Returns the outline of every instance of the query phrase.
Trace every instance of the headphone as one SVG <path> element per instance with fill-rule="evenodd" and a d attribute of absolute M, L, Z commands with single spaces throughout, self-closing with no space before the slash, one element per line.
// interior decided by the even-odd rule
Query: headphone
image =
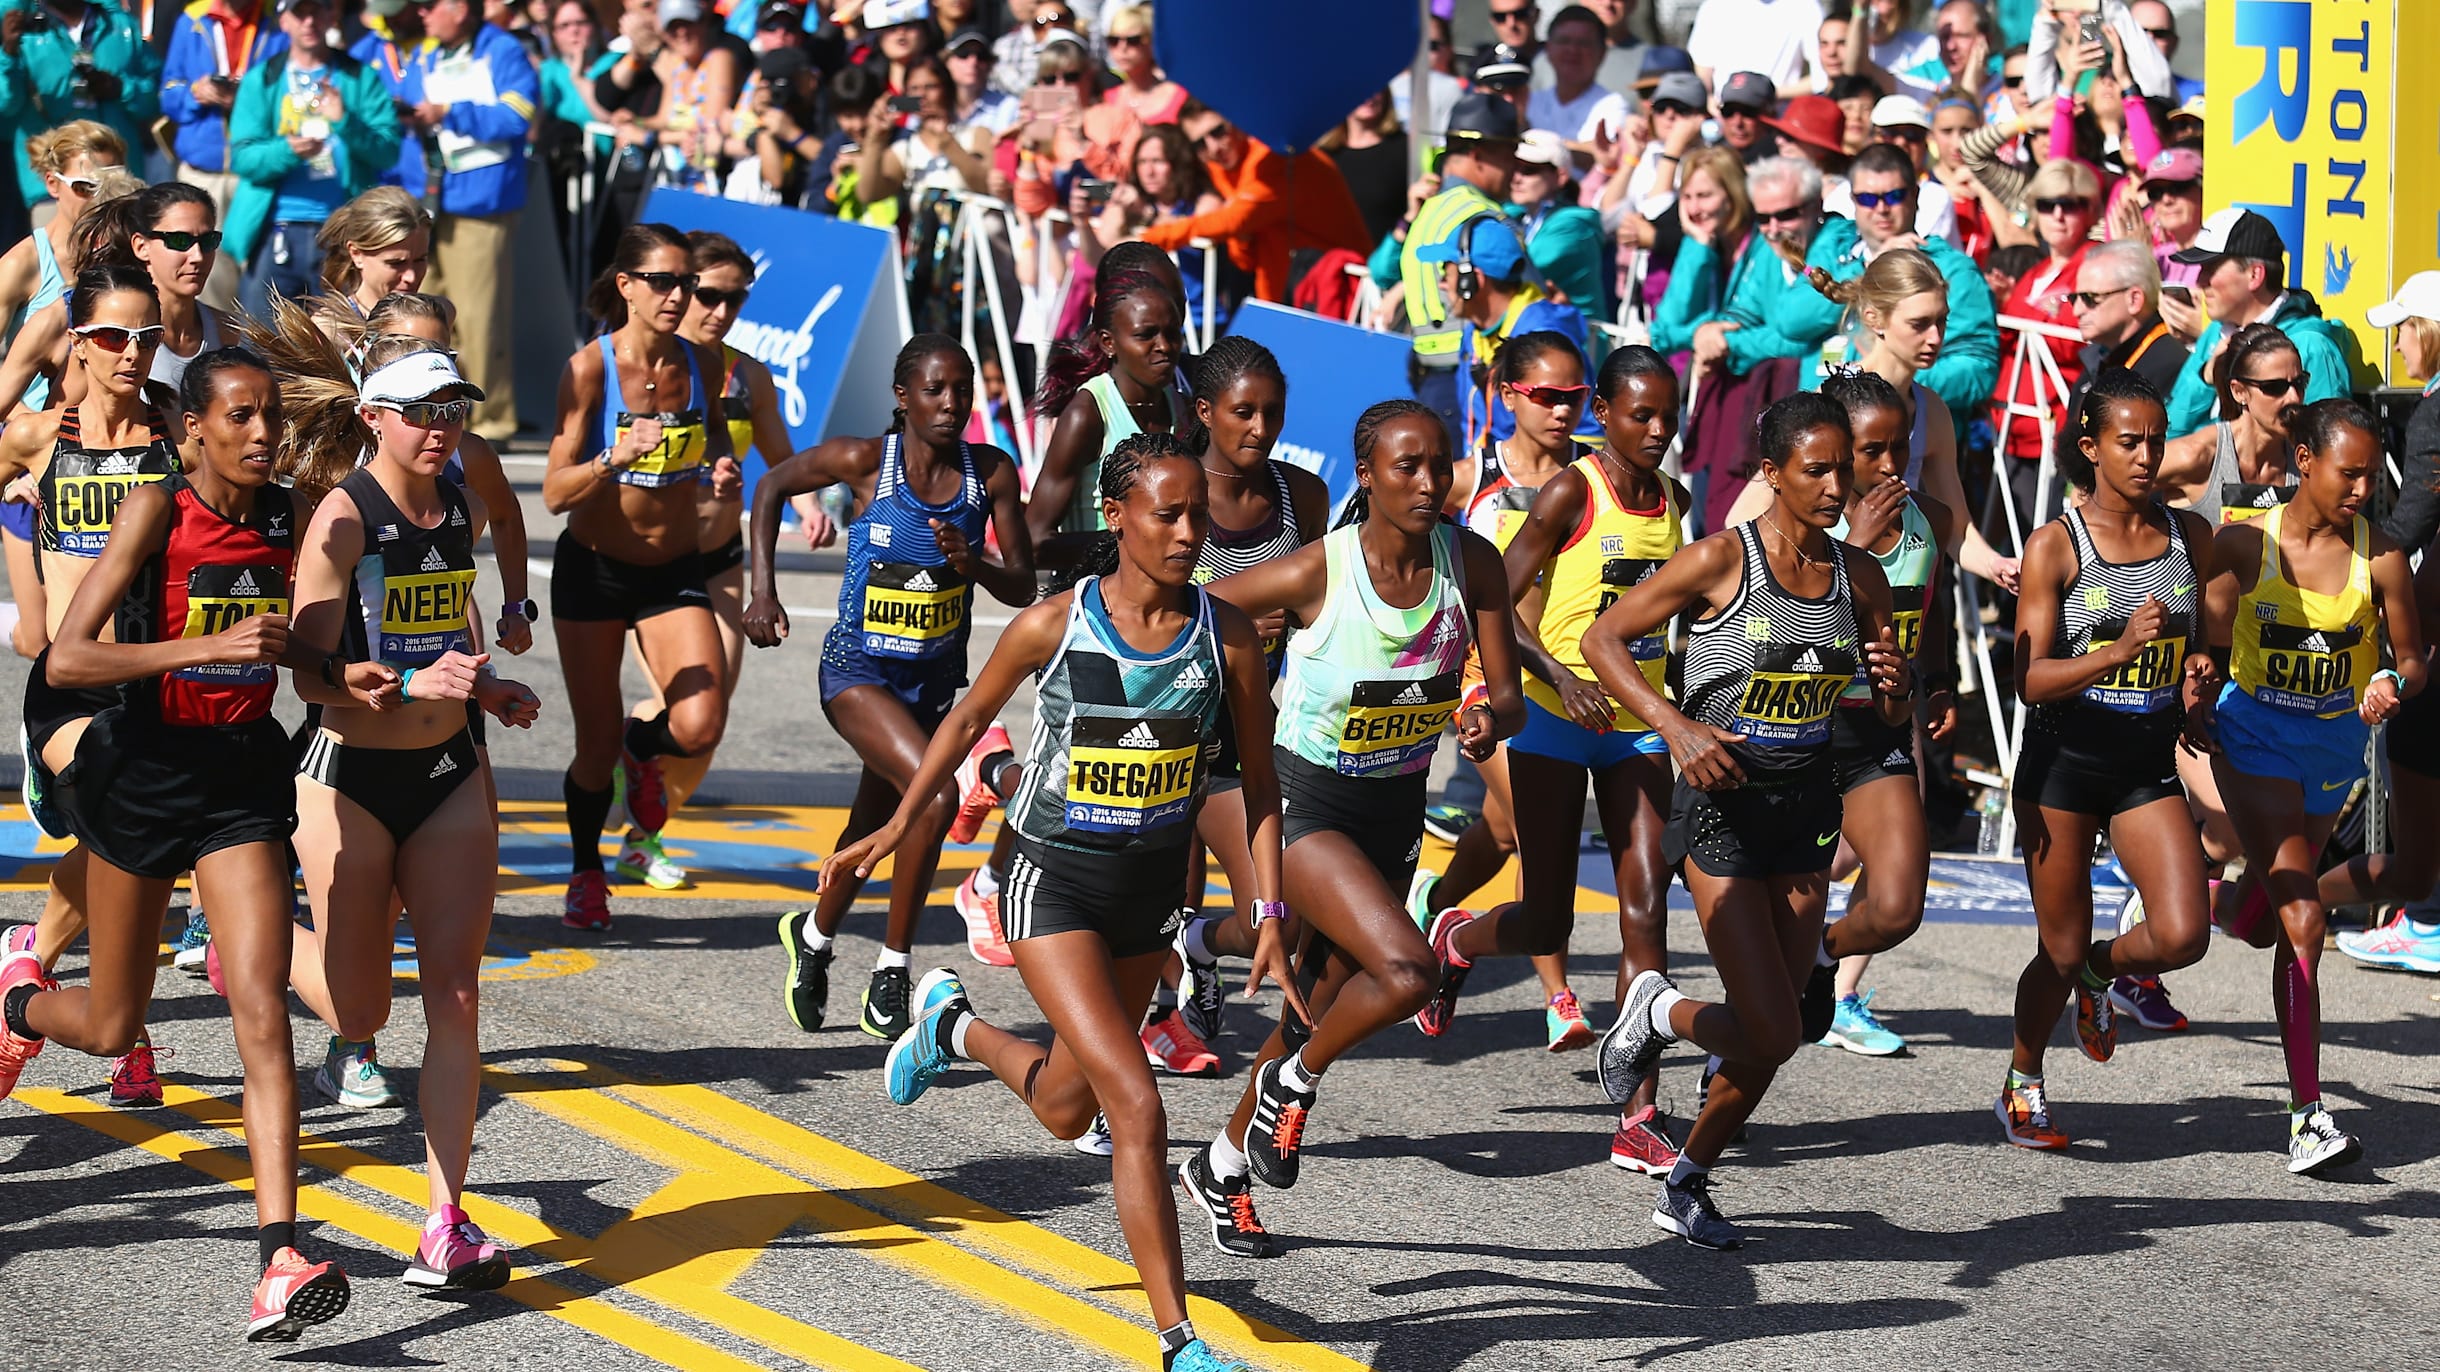
<path fill-rule="evenodd" d="M 1457 253 L 1455 291 L 1460 302 L 1470 302 L 1481 293 L 1481 273 L 1472 260 L 1471 249 L 1472 239 L 1477 227 L 1488 222 L 1496 222 L 1516 231 L 1520 247 L 1519 264 L 1524 278 L 1549 291 L 1549 283 L 1524 251 L 1525 235 L 1521 227 L 1496 212 L 1483 212 L 1470 217 L 1459 226 L 1456 236 Z"/>

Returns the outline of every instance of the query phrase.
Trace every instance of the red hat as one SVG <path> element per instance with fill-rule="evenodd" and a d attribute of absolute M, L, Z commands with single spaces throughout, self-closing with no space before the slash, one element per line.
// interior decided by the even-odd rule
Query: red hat
<path fill-rule="evenodd" d="M 1836 103 L 1827 97 L 1807 94 L 1788 99 L 1781 116 L 1763 118 L 1761 122 L 1793 139 L 1831 153 L 1843 153 L 1844 116 Z"/>

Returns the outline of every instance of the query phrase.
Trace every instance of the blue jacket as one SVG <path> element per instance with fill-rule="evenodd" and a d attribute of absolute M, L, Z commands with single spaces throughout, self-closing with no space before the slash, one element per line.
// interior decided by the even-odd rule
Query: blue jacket
<path fill-rule="evenodd" d="M 1917 374 L 1918 382 L 1940 396 L 1962 428 L 1968 418 L 1988 410 L 2001 367 L 1995 303 L 1975 261 L 1945 240 L 1934 238 L 1921 245 L 1946 280 L 1949 315 L 1945 339 L 1934 363 Z M 1866 265 L 1863 242 L 1852 220 L 1835 216 L 1825 220 L 1808 254 L 1808 265 L 1822 266 L 1836 281 L 1861 277 Z M 1784 317 L 1791 317 L 1819 343 L 1838 327 L 1846 311 L 1800 279 L 1801 292 L 1790 291 Z M 1820 377 L 1819 351 L 1806 370 L 1806 389 L 1818 387 Z"/>
<path fill-rule="evenodd" d="M 461 171 L 442 171 L 437 209 L 446 214 L 489 217 L 523 209 L 527 195 L 527 141 L 539 97 L 539 78 L 524 46 L 504 31 L 486 23 L 479 28 L 468 48 L 474 61 L 488 68 L 494 95 L 493 101 L 451 103 L 442 122 L 443 131 L 497 147 L 507 155 L 492 165 Z M 428 38 L 410 53 L 399 98 L 410 104 L 426 104 L 425 86 L 437 67 L 451 56 Z M 429 155 L 435 166 L 442 162 L 444 141 L 435 135 Z"/>
<path fill-rule="evenodd" d="M 225 43 L 233 75 L 239 77 L 288 50 L 288 39 L 268 9 L 258 14 L 250 50 L 243 49 L 224 24 L 225 11 L 218 0 L 193 0 L 178 18 L 161 72 L 160 109 L 175 128 L 173 144 L 180 161 L 201 171 L 217 173 L 228 171 L 228 125 L 231 112 L 199 104 L 193 94 L 193 83 L 221 71 L 220 54 Z"/>
<path fill-rule="evenodd" d="M 2308 292 L 2296 291 L 2283 296 L 2269 320 L 2294 342 L 2308 380 L 2302 401 L 2309 403 L 2352 393 L 2352 375 L 2345 350 L 2338 341 L 2344 330 L 2322 316 L 2319 305 Z M 2203 378 L 2203 368 L 2217 349 L 2223 330 L 2221 322 L 2214 319 L 2203 329 L 2180 372 L 2168 405 L 2169 435 L 2175 437 L 2198 431 L 2213 420 L 2218 397 L 2216 388 Z"/>
<path fill-rule="evenodd" d="M 1734 317 L 1731 312 L 1740 296 L 1746 297 L 1745 307 L 1758 321 L 1771 318 L 1768 307 L 1756 303 L 1762 290 L 1773 283 L 1757 281 L 1749 287 L 1746 277 L 1768 275 L 1776 280 L 1785 277 L 1774 251 L 1758 232 L 1749 232 L 1741 252 L 1724 260 L 1712 244 L 1689 237 L 1682 240 L 1667 287 L 1651 322 L 1651 346 L 1668 357 L 1691 350 L 1696 330 L 1705 323 Z M 1737 346 L 1739 329 L 1729 335 L 1732 357 Z"/>
<path fill-rule="evenodd" d="M 275 207 L 280 184 L 301 162 L 277 128 L 280 95 L 288 59 L 285 53 L 248 73 L 240 87 L 231 116 L 231 169 L 241 179 L 230 200 L 224 247 L 235 263 L 249 265 Z M 386 86 L 374 71 L 334 51 L 329 56 L 330 79 L 347 111 L 332 133 L 346 152 L 341 164 L 344 194 L 351 198 L 379 183 L 379 175 L 396 161 L 399 123 Z"/>
<path fill-rule="evenodd" d="M 403 87 L 413 43 L 404 46 L 381 31 L 378 17 L 367 21 L 376 27 L 364 34 L 349 50 L 349 56 L 377 73 L 390 97 L 397 98 Z M 383 170 L 378 178 L 379 184 L 401 186 L 420 198 L 428 192 L 424 140 L 417 130 L 401 122 L 399 151 L 394 165 Z"/>
<path fill-rule="evenodd" d="M 28 158 L 26 140 L 50 128 L 80 118 L 97 120 L 114 129 L 127 144 L 130 161 L 141 167 L 142 149 L 149 144 L 148 128 L 160 111 L 160 62 L 128 13 L 105 0 L 91 0 L 87 31 L 95 36 L 88 49 L 95 69 L 118 76 L 121 88 L 118 100 L 78 106 L 75 96 L 77 46 L 55 24 L 24 32 L 17 55 L 0 50 L 0 131 L 12 144 L 21 194 L 28 205 L 51 198 Z M 9 0 L 0 10 L 35 10 L 35 0 Z"/>

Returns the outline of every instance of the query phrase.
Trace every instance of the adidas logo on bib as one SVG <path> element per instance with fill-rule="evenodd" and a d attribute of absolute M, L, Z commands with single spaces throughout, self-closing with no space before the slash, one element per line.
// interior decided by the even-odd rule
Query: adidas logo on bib
<path fill-rule="evenodd" d="M 1139 723 L 1119 739 L 1119 746 L 1133 748 L 1155 748 L 1159 746 L 1159 741 L 1145 723 Z"/>
<path fill-rule="evenodd" d="M 923 592 L 934 591 L 938 589 L 937 583 L 930 577 L 928 571 L 918 570 L 905 584 L 904 589 L 911 592 Z"/>
<path fill-rule="evenodd" d="M 437 779 L 458 770 L 458 765 L 450 755 L 444 753 L 439 759 L 434 768 L 428 775 L 427 780 Z"/>
<path fill-rule="evenodd" d="M 2252 503 L 2255 508 L 2267 510 L 2279 506 L 2281 502 L 2277 491 L 2273 488 L 2265 487 L 2258 491 Z"/>
<path fill-rule="evenodd" d="M 444 572 L 449 570 L 448 564 L 440 549 L 433 547 L 428 549 L 427 554 L 419 569 L 424 572 Z"/>
<path fill-rule="evenodd" d="M 2317 632 L 2310 635 L 2299 645 L 2301 651 L 2309 653 L 2325 654 L 2331 651 L 2328 642 L 2323 634 Z"/>
<path fill-rule="evenodd" d="M 1412 682 L 1394 698 L 1392 703 L 1396 705 L 1420 705 L 1425 703 L 1427 698 L 1420 682 Z"/>
<path fill-rule="evenodd" d="M 1792 670 L 1802 673 L 1819 673 L 1822 669 L 1822 664 L 1816 652 L 1809 647 L 1797 661 Z"/>
<path fill-rule="evenodd" d="M 1181 672 L 1173 679 L 1172 686 L 1176 689 L 1204 689 L 1210 687 L 1211 679 L 1199 662 L 1189 662 Z"/>
<path fill-rule="evenodd" d="M 96 465 L 96 473 L 102 475 L 123 475 L 135 473 L 141 460 L 141 454 L 127 453 L 114 453 L 101 459 Z"/>
<path fill-rule="evenodd" d="M 250 569 L 242 572 L 230 590 L 229 595 L 233 598 L 258 596 L 260 592 L 255 578 Z"/>

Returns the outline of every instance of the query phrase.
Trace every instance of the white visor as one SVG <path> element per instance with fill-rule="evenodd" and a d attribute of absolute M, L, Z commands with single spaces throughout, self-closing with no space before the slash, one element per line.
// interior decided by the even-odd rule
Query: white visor
<path fill-rule="evenodd" d="M 387 363 L 365 378 L 360 387 L 359 402 L 366 405 L 391 406 L 426 400 L 444 389 L 461 388 L 469 399 L 483 400 L 483 391 L 463 378 L 448 354 L 435 350 L 425 350 L 408 354 Z"/>

